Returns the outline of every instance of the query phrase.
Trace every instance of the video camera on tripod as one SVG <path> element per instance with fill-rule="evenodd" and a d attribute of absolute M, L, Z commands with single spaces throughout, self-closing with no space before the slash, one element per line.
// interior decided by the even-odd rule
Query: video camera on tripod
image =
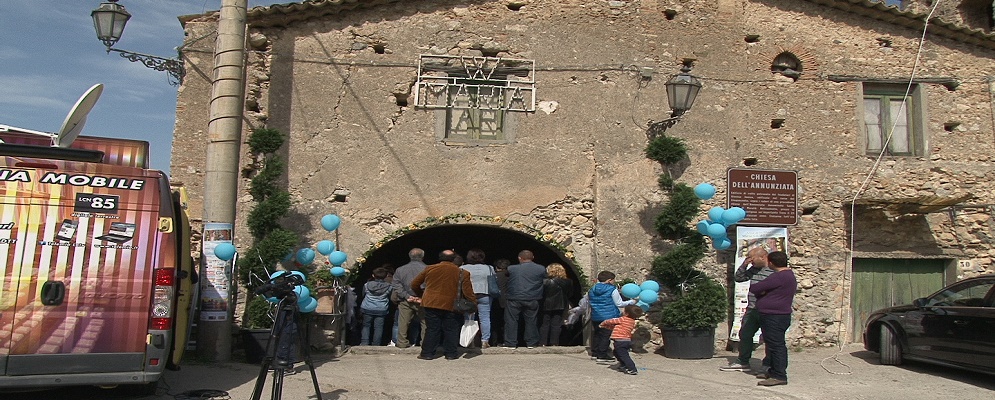
<path fill-rule="evenodd" d="M 304 275 L 297 271 L 278 271 L 272 274 L 268 282 L 258 287 L 254 290 L 255 294 L 264 296 L 269 299 L 282 299 L 290 295 L 297 297 L 301 297 L 298 292 L 297 287 L 304 285 L 305 281 Z"/>

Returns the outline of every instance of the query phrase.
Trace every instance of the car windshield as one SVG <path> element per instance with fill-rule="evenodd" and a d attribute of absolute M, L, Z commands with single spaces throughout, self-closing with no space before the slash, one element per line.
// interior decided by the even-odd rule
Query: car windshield
<path fill-rule="evenodd" d="M 995 284 L 995 280 L 990 280 L 986 279 L 967 283 L 949 288 L 938 293 L 931 297 L 926 305 L 931 306 L 947 306 L 970 307 L 980 307 L 985 306 L 985 297 Z"/>

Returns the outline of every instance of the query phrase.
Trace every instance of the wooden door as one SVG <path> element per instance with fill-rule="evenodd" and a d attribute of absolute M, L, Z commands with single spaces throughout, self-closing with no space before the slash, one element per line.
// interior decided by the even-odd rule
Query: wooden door
<path fill-rule="evenodd" d="M 854 258 L 853 263 L 853 283 L 851 293 L 851 338 L 856 342 L 862 341 L 863 328 L 868 316 L 874 311 L 882 308 L 911 303 L 915 299 L 928 296 L 945 286 L 945 268 L 949 260 L 941 259 L 884 259 Z"/>

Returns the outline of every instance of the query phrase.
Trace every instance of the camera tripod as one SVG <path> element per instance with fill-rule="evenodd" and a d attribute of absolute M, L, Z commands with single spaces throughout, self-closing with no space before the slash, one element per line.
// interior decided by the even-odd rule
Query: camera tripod
<path fill-rule="evenodd" d="M 286 370 L 292 368 L 292 363 L 295 356 L 295 345 L 301 349 L 303 360 L 309 369 L 317 400 L 323 400 L 321 395 L 309 349 L 309 345 L 306 341 L 299 325 L 299 310 L 296 293 L 291 293 L 281 298 L 277 306 L 277 314 L 266 347 L 266 351 L 261 366 L 259 374 L 256 380 L 251 399 L 259 400 L 264 386 L 267 371 L 273 369 L 273 379 L 271 400 L 281 400 L 282 396 L 283 380 Z"/>

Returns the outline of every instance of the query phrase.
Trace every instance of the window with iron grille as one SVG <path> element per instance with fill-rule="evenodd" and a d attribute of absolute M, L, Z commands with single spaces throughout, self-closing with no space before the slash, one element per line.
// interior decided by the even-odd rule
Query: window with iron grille
<path fill-rule="evenodd" d="M 437 136 L 446 143 L 488 144 L 513 142 L 513 129 L 516 112 L 534 112 L 536 103 L 534 78 L 535 70 L 535 61 L 527 60 L 486 57 L 421 55 L 415 94 L 415 107 L 437 110 Z"/>

